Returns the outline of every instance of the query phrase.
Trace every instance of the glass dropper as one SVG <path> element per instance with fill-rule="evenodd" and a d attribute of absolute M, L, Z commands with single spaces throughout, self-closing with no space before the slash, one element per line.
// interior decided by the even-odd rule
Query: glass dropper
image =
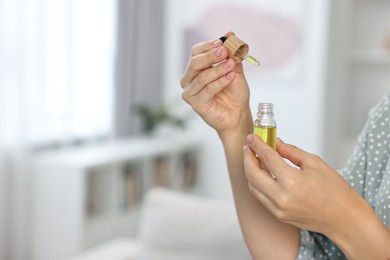
<path fill-rule="evenodd" d="M 244 60 L 255 66 L 259 67 L 260 66 L 260 62 L 255 58 L 252 56 L 248 55 L 246 56 L 245 56 Z"/>

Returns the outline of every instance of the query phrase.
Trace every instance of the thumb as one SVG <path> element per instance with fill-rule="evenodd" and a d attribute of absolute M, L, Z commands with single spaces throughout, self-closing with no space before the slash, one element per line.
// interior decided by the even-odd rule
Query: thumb
<path fill-rule="evenodd" d="M 309 153 L 293 145 L 284 143 L 280 138 L 277 138 L 277 151 L 279 155 L 286 159 L 287 159 L 297 166 L 301 168 L 301 169 L 310 168 L 312 164 L 312 155 Z"/>
<path fill-rule="evenodd" d="M 236 63 L 236 67 L 234 69 L 235 72 L 239 74 L 242 74 L 243 76 L 244 72 L 242 62 L 241 62 L 237 64 Z M 228 37 L 229 37 L 233 35 L 235 36 L 235 33 L 231 31 L 228 32 L 224 34 L 226 35 L 223 36 Z"/>

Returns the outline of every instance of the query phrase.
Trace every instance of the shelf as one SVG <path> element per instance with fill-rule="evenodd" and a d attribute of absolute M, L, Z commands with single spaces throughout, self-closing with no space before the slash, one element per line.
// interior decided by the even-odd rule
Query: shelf
<path fill-rule="evenodd" d="M 136 235 L 139 210 L 143 195 L 152 187 L 162 185 L 176 189 L 189 188 L 196 183 L 190 181 L 197 176 L 197 156 L 201 148 L 201 141 L 192 135 L 183 134 L 170 137 L 162 136 L 147 136 L 127 139 L 117 140 L 103 144 L 53 151 L 41 152 L 34 155 L 31 161 L 31 165 L 34 183 L 34 212 L 32 232 L 35 238 L 33 247 L 34 251 L 33 259 L 45 260 L 58 259 L 66 259 L 85 249 L 116 237 L 131 237 Z M 61 239 L 56 239 L 60 233 Z"/>
<path fill-rule="evenodd" d="M 390 65 L 390 51 L 384 50 L 354 50 L 349 52 L 349 58 L 352 63 L 360 64 L 373 65 Z"/>
<path fill-rule="evenodd" d="M 180 135 L 170 138 L 155 136 L 148 136 L 114 140 L 103 144 L 90 145 L 82 148 L 78 147 L 54 151 L 40 152 L 33 157 L 34 164 L 39 165 L 53 165 L 57 166 L 61 165 L 67 167 L 82 168 L 97 167 L 109 164 L 122 162 L 130 159 L 135 160 L 144 158 L 145 156 L 150 157 L 162 155 L 179 151 L 187 147 L 195 147 L 199 145 L 200 140 L 192 136 L 184 135 Z"/>

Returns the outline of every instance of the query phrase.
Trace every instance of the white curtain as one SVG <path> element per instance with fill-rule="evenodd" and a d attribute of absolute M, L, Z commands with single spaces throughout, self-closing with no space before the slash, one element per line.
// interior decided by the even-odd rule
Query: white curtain
<path fill-rule="evenodd" d="M 112 134 L 112 101 L 114 81 L 113 77 L 116 29 L 115 15 L 116 11 L 116 2 L 112 0 L 0 0 L 0 182 L 0 259 L 15 260 L 29 260 L 29 217 L 31 208 L 30 199 L 30 177 L 24 163 L 28 156 L 31 147 L 61 146 L 76 143 L 80 140 L 92 141 Z"/>
<path fill-rule="evenodd" d="M 164 10 L 165 0 L 118 0 L 118 33 L 117 52 L 118 54 L 116 62 L 117 67 L 116 76 L 115 105 L 114 131 L 115 136 L 120 137 L 138 134 L 142 132 L 140 119 L 136 107 L 140 105 L 145 105 L 151 107 L 158 107 L 162 102 L 163 84 L 164 78 L 163 61 L 165 55 L 164 50 L 165 35 L 164 20 Z"/>
<path fill-rule="evenodd" d="M 2 108 L 13 107 L 8 119 L 14 123 L 23 121 L 22 127 L 23 141 L 32 144 L 39 144 L 51 142 L 65 142 L 73 139 L 88 138 L 92 136 L 107 135 L 111 129 L 111 113 L 113 81 L 113 68 L 115 29 L 115 0 L 94 1 L 90 0 L 18 0 L 12 1 L 2 0 L 0 33 L 1 37 L 1 56 L 0 67 L 2 75 L 2 91 L 9 96 L 6 103 L 2 103 Z"/>

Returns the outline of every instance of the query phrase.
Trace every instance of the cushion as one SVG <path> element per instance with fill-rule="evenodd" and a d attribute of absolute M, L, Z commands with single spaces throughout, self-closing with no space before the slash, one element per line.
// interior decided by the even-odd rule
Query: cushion
<path fill-rule="evenodd" d="M 213 259 L 234 260 L 238 259 L 243 260 L 251 258 L 243 239 L 239 226 L 238 220 L 233 201 L 207 198 L 161 188 L 157 188 L 150 191 L 146 196 L 141 213 L 139 229 L 139 235 L 141 248 L 140 253 L 140 259 L 145 260 L 173 260 L 178 259 L 182 260 L 203 259 L 201 260 Z"/>

